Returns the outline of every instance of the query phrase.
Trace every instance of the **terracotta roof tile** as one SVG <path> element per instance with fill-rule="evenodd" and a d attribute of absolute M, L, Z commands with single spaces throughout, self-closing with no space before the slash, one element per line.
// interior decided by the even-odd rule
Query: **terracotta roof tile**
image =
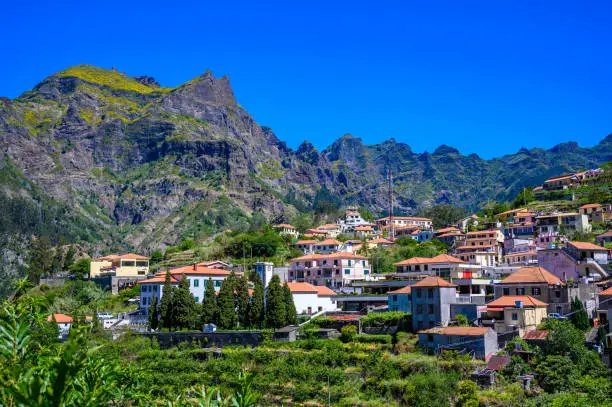
<path fill-rule="evenodd" d="M 523 339 L 526 340 L 545 340 L 550 332 L 547 330 L 540 330 L 534 329 L 536 330 L 527 331 L 524 335 Z"/>
<path fill-rule="evenodd" d="M 423 287 L 427 288 L 432 287 L 457 287 L 457 286 L 451 283 L 436 276 L 430 276 L 412 285 L 411 287 Z"/>
<path fill-rule="evenodd" d="M 425 330 L 422 330 L 417 333 L 438 334 L 452 336 L 482 336 L 486 334 L 490 328 L 486 327 L 464 327 L 455 326 L 451 327 L 436 327 Z"/>
<path fill-rule="evenodd" d="M 54 318 L 57 323 L 72 323 L 74 319 L 70 316 L 65 314 L 58 313 L 60 314 L 57 314 L 49 315 L 47 319 L 48 321 L 52 321 Z"/>
<path fill-rule="evenodd" d="M 523 301 L 523 306 L 536 307 L 544 307 L 548 305 L 547 303 L 541 301 L 530 296 L 515 296 L 507 295 L 499 298 L 486 304 L 487 308 L 488 307 L 514 308 L 516 305 L 516 301 Z"/>
<path fill-rule="evenodd" d="M 426 264 L 455 263 L 459 264 L 460 263 L 464 263 L 463 261 L 447 254 L 441 254 L 432 258 L 420 257 L 415 257 L 398 262 L 393 264 L 397 265 L 405 265 Z"/>
<path fill-rule="evenodd" d="M 287 284 L 291 292 L 302 293 L 318 293 L 318 292 L 315 286 L 311 284 L 307 283 L 299 282 L 289 282 Z"/>
<path fill-rule="evenodd" d="M 550 285 L 554 285 L 558 284 L 565 285 L 560 279 L 542 267 L 524 267 L 519 269 L 498 283 L 501 284 L 515 284 L 538 283 L 546 283 Z"/>
<path fill-rule="evenodd" d="M 387 292 L 389 293 L 387 294 L 410 294 L 411 292 L 411 286 L 405 286 L 407 287 L 402 287 L 402 288 Z"/>
<path fill-rule="evenodd" d="M 599 246 L 592 243 L 586 242 L 569 242 L 567 243 L 581 250 L 605 251 L 609 251 L 605 247 Z"/>
<path fill-rule="evenodd" d="M 612 287 L 610 287 L 603 291 L 598 294 L 598 295 L 603 296 L 612 296 Z"/>
<path fill-rule="evenodd" d="M 319 296 L 333 296 L 337 295 L 336 292 L 325 286 L 314 286 Z"/>

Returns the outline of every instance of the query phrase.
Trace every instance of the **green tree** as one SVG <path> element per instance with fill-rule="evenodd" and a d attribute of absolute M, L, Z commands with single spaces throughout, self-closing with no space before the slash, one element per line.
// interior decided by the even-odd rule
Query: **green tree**
<path fill-rule="evenodd" d="M 65 255 L 63 247 L 59 245 L 55 248 L 55 252 L 52 259 L 51 270 L 51 274 L 56 274 L 63 270 L 64 266 L 64 259 Z"/>
<path fill-rule="evenodd" d="M 470 326 L 470 322 L 466 316 L 462 314 L 457 314 L 454 319 L 458 326 Z"/>
<path fill-rule="evenodd" d="M 201 319 L 202 325 L 210 323 L 218 324 L 218 315 L 217 296 L 214 288 L 213 281 L 210 277 L 206 283 L 202 306 L 202 317 Z"/>
<path fill-rule="evenodd" d="M 396 268 L 394 264 L 394 260 L 390 250 L 380 247 L 378 247 L 371 251 L 369 259 L 369 264 L 371 265 L 373 273 L 382 274 L 395 272 Z"/>
<path fill-rule="evenodd" d="M 249 321 L 248 325 L 252 327 L 261 327 L 262 323 L 264 319 L 264 290 L 263 283 L 259 274 L 254 274 L 253 279 L 254 283 L 254 287 L 252 297 L 249 303 L 248 312 Z"/>
<path fill-rule="evenodd" d="M 280 283 L 280 279 L 278 275 L 273 275 L 266 290 L 266 294 L 265 298 L 266 302 L 266 323 L 269 328 L 278 328 L 283 327 L 286 321 L 286 311 L 283 290 Z"/>
<path fill-rule="evenodd" d="M 50 243 L 47 237 L 42 236 L 33 240 L 30 248 L 29 257 L 28 277 L 31 282 L 37 285 L 40 281 L 41 276 L 49 274 L 52 270 L 53 254 Z"/>
<path fill-rule="evenodd" d="M 70 265 L 69 271 L 77 277 L 81 279 L 89 275 L 90 271 L 91 258 L 82 258 L 77 261 L 71 266 Z"/>
<path fill-rule="evenodd" d="M 63 271 L 67 270 L 74 264 L 75 260 L 76 251 L 74 245 L 70 245 L 67 250 L 66 253 L 63 264 Z"/>
<path fill-rule="evenodd" d="M 155 265 L 163 261 L 163 254 L 160 249 L 153 251 L 150 258 L 150 263 L 151 265 Z"/>
<path fill-rule="evenodd" d="M 457 407 L 478 407 L 479 403 L 477 394 L 478 392 L 478 386 L 473 381 L 469 380 L 464 380 L 458 383 L 458 398 Z"/>
<path fill-rule="evenodd" d="M 430 208 L 425 210 L 422 215 L 425 217 L 433 219 L 432 220 L 434 228 L 439 228 L 457 223 L 461 219 L 466 217 L 468 212 L 463 208 L 448 204 L 443 204 L 441 205 L 436 205 Z"/>
<path fill-rule="evenodd" d="M 581 331 L 585 331 L 590 328 L 589 318 L 587 313 L 584 308 L 582 301 L 577 297 L 575 297 L 571 304 L 571 312 L 574 313 L 570 316 L 570 320 L 575 327 Z"/>
<path fill-rule="evenodd" d="M 371 223 L 374 222 L 374 216 L 368 209 L 364 208 L 365 209 L 362 209 L 360 213 L 362 218 L 366 221 Z"/>
<path fill-rule="evenodd" d="M 218 321 L 219 326 L 224 329 L 231 329 L 235 327 L 236 321 L 236 308 L 234 294 L 234 281 L 228 277 L 222 282 L 218 298 L 218 308 L 219 312 Z"/>
<path fill-rule="evenodd" d="M 173 315 L 173 296 L 172 279 L 171 275 L 169 271 L 167 271 L 165 276 L 165 280 L 164 285 L 162 289 L 162 295 L 160 303 L 161 327 L 172 330 L 174 326 Z"/>
<path fill-rule="evenodd" d="M 188 329 L 192 328 L 196 325 L 195 320 L 200 321 L 196 312 L 196 303 L 194 298 L 190 291 L 190 281 L 184 274 L 179 282 L 178 287 L 174 290 L 172 299 L 173 311 L 172 313 L 175 327 L 179 329 Z"/>
<path fill-rule="evenodd" d="M 283 294 L 285 309 L 286 317 L 285 321 L 285 325 L 295 325 L 297 322 L 297 313 L 292 293 L 287 283 L 283 284 Z"/>
<path fill-rule="evenodd" d="M 517 195 L 514 199 L 511 204 L 512 209 L 516 209 L 525 207 L 529 203 L 535 201 L 535 196 L 533 192 L 533 187 L 527 187 L 519 191 Z"/>
<path fill-rule="evenodd" d="M 159 326 L 159 316 L 158 303 L 157 296 L 154 295 L 152 298 L 151 304 L 149 308 L 148 320 L 149 322 L 149 328 L 152 330 L 156 330 Z"/>
<path fill-rule="evenodd" d="M 250 298 L 249 293 L 248 280 L 244 275 L 237 278 L 236 283 L 235 289 L 236 295 L 236 309 L 238 321 L 240 326 L 243 327 L 247 326 L 249 323 L 249 316 L 248 311 Z"/>

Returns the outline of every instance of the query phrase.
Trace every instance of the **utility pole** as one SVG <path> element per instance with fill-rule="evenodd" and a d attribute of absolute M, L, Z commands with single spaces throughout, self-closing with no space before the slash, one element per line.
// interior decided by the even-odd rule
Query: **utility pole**
<path fill-rule="evenodd" d="M 393 181 L 392 172 L 390 168 L 388 172 L 389 184 L 389 197 L 390 205 L 389 212 L 390 234 L 390 241 L 394 241 L 395 232 L 394 228 L 393 213 L 394 200 L 393 193 Z"/>
<path fill-rule="evenodd" d="M 525 209 L 527 205 L 526 204 L 526 187 L 524 187 L 523 190 L 524 199 L 524 203 Z"/>

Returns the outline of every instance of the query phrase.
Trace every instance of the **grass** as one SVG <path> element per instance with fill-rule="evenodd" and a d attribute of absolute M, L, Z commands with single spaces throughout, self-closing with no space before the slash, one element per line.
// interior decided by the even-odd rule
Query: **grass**
<path fill-rule="evenodd" d="M 147 94 L 155 92 L 168 92 L 173 88 L 162 88 L 150 87 L 140 83 L 134 79 L 114 70 L 108 70 L 88 65 L 78 65 L 66 69 L 56 74 L 57 77 L 76 77 L 85 81 L 96 84 L 109 87 L 115 89 L 135 92 L 143 94 Z"/>

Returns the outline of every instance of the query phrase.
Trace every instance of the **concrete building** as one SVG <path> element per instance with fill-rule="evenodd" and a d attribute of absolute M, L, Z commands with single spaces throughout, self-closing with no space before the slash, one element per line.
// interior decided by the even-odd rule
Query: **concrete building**
<path fill-rule="evenodd" d="M 586 242 L 568 242 L 566 247 L 556 246 L 550 248 L 537 251 L 538 259 L 538 264 L 548 270 L 552 270 L 554 275 L 564 281 L 571 279 L 577 280 L 582 278 L 586 278 L 593 281 L 604 279 L 609 275 L 610 271 L 608 264 L 608 249 Z"/>
<path fill-rule="evenodd" d="M 387 292 L 388 298 L 388 310 L 392 311 L 412 312 L 411 303 L 411 286 L 407 286 L 396 290 L 389 291 Z"/>
<path fill-rule="evenodd" d="M 505 255 L 504 258 L 505 264 L 509 266 L 538 266 L 538 254 L 534 249 L 533 251 L 521 252 L 510 253 Z"/>
<path fill-rule="evenodd" d="M 149 258 L 147 257 L 131 253 L 125 253 L 127 254 L 118 255 L 114 254 L 106 256 L 93 260 L 90 264 L 90 278 L 102 277 L 102 276 L 125 277 L 145 278 L 149 273 Z"/>
<path fill-rule="evenodd" d="M 502 333 L 518 331 L 520 338 L 528 331 L 536 329 L 539 324 L 547 317 L 547 304 L 530 296 L 522 295 L 505 295 L 487 304 L 486 312 L 482 317 L 482 324 L 486 326 L 492 326 L 497 333 Z"/>
<path fill-rule="evenodd" d="M 300 250 L 305 254 L 310 254 L 314 253 L 314 245 L 319 241 L 312 239 L 305 239 L 303 240 L 298 240 L 295 244 L 296 249 Z"/>
<path fill-rule="evenodd" d="M 401 274 L 408 277 L 429 276 L 450 277 L 452 272 L 460 265 L 464 263 L 463 261 L 447 254 L 442 254 L 431 258 L 419 257 L 415 257 L 395 263 L 397 274 Z"/>
<path fill-rule="evenodd" d="M 497 334 L 491 329 L 487 327 L 454 327 L 436 327 L 424 330 L 418 332 L 418 345 L 426 348 L 431 352 L 438 353 L 445 350 L 450 350 L 465 351 L 479 359 L 485 360 L 499 351 L 498 347 Z"/>
<path fill-rule="evenodd" d="M 420 227 L 424 229 L 431 229 L 433 224 L 432 219 L 420 217 L 400 216 L 393 216 L 392 223 L 390 217 L 386 217 L 376 220 L 376 224 L 380 230 L 384 230 L 388 228 L 393 223 L 394 226 L 416 226 Z"/>
<path fill-rule="evenodd" d="M 313 249 L 315 253 L 325 254 L 334 253 L 338 251 L 342 245 L 342 242 L 330 238 L 313 244 Z"/>
<path fill-rule="evenodd" d="M 344 234 L 354 234 L 357 227 L 366 225 L 371 227 L 370 223 L 363 219 L 358 211 L 356 207 L 349 207 L 342 218 L 338 219 L 337 223 L 340 229 L 340 232 Z"/>
<path fill-rule="evenodd" d="M 529 296 L 539 301 L 548 305 L 548 312 L 564 314 L 570 311 L 570 299 L 567 284 L 559 279 L 559 278 L 542 267 L 523 267 L 513 273 L 495 285 L 495 298 L 498 299 L 502 297 L 515 296 Z"/>
<path fill-rule="evenodd" d="M 583 215 L 587 215 L 589 222 L 602 223 L 606 223 L 612 219 L 612 205 L 608 204 L 607 205 L 595 204 L 587 204 L 579 207 L 579 213 Z"/>
<path fill-rule="evenodd" d="M 339 310 L 335 299 L 336 293 L 327 287 L 321 286 L 316 286 L 306 283 L 289 282 L 287 284 L 292 294 L 297 313 L 311 315 L 311 314 L 323 311 L 334 311 Z"/>
<path fill-rule="evenodd" d="M 60 314 L 53 314 L 48 316 L 47 320 L 50 322 L 54 320 L 57 324 L 59 330 L 58 339 L 62 339 L 67 338 L 73 321 L 72 317 L 68 315 L 59 313 Z"/>
<path fill-rule="evenodd" d="M 607 243 L 611 243 L 612 241 L 612 231 L 608 231 L 604 233 L 597 236 L 596 235 L 596 239 L 597 243 L 603 246 Z"/>
<path fill-rule="evenodd" d="M 171 270 L 171 280 L 173 287 L 178 285 L 179 281 L 183 278 L 189 278 L 190 291 L 197 303 L 202 303 L 204 296 L 205 287 L 208 279 L 212 279 L 215 291 L 219 291 L 223 280 L 229 276 L 231 272 L 227 270 L 206 268 L 195 264 L 192 266 L 186 266 Z M 163 288 L 165 281 L 165 272 L 160 272 L 151 278 L 143 280 L 139 282 L 141 288 L 140 297 L 140 307 L 146 311 L 151 304 L 152 298 L 156 297 L 159 304 L 163 294 Z"/>
<path fill-rule="evenodd" d="M 367 258 L 353 253 L 345 252 L 338 252 L 329 254 L 316 254 L 302 256 L 291 260 L 292 265 L 289 271 L 288 281 L 307 282 L 319 286 L 325 286 L 333 288 L 341 288 L 350 281 L 361 280 L 369 278 L 371 269 Z"/>
<path fill-rule="evenodd" d="M 446 326 L 451 319 L 450 314 L 450 305 L 456 301 L 456 290 L 457 286 L 448 282 L 438 277 L 431 276 L 411 285 L 411 303 L 413 322 L 413 330 L 420 330 L 437 326 Z"/>
<path fill-rule="evenodd" d="M 587 215 L 571 212 L 573 213 L 561 213 L 538 216 L 536 218 L 536 227 L 539 235 L 543 235 L 550 234 L 554 235 L 563 234 L 572 235 L 578 233 L 589 233 L 591 230 Z"/>

